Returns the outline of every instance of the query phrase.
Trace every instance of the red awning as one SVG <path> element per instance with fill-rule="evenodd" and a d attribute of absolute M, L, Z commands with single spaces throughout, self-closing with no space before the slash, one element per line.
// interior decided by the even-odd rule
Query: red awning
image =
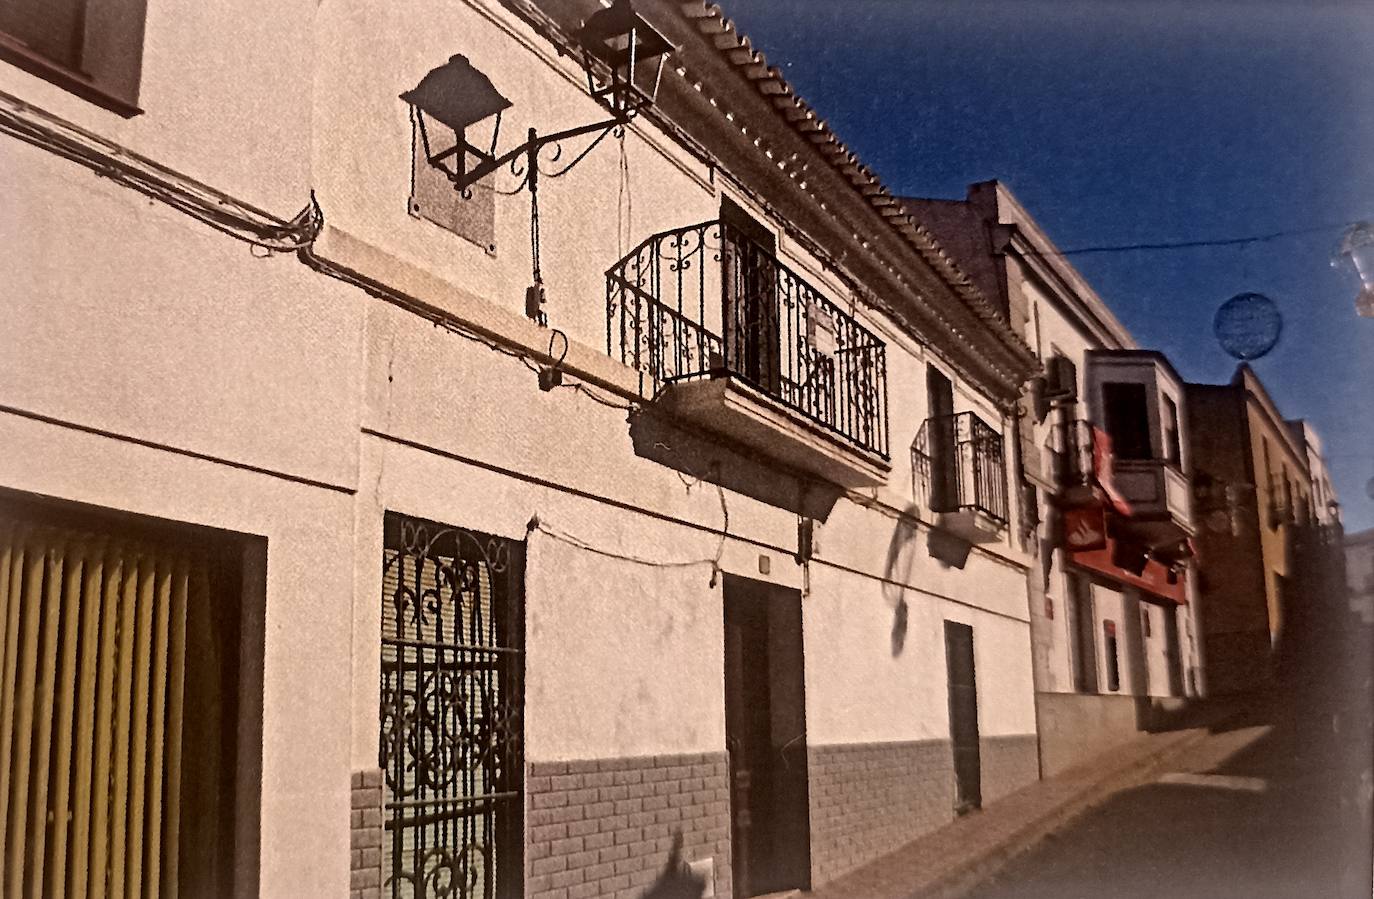
<path fill-rule="evenodd" d="M 1146 560 L 1140 573 L 1136 574 L 1114 562 L 1117 540 L 1108 533 L 1105 544 L 1099 548 L 1081 550 L 1065 549 L 1068 560 L 1074 566 L 1104 575 L 1111 579 L 1137 588 L 1154 598 L 1172 602 L 1182 605 L 1187 603 L 1185 574 L 1152 558 Z"/>

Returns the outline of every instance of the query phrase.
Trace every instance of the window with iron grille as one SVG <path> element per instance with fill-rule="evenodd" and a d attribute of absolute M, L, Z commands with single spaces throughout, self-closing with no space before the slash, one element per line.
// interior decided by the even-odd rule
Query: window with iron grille
<path fill-rule="evenodd" d="M 458 896 L 467 899 L 512 899 L 521 895 L 523 880 L 523 597 L 524 543 L 392 513 L 384 521 L 381 670 L 380 759 L 385 788 L 383 890 L 392 897 Z"/>

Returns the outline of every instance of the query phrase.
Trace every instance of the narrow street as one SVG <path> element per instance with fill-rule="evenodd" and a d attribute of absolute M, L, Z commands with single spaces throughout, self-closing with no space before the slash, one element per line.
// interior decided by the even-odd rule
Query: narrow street
<path fill-rule="evenodd" d="M 1277 899 L 1366 897 L 1371 890 L 1369 686 L 1366 674 L 1351 667 L 1305 678 L 1306 685 L 1230 721 L 1171 760 L 1153 783 L 1119 793 L 1065 826 L 966 895 L 966 899 L 1044 899 L 1178 897 Z"/>

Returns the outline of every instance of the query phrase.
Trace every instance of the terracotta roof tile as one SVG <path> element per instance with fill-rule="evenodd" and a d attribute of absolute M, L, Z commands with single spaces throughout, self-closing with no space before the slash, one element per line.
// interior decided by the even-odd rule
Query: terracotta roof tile
<path fill-rule="evenodd" d="M 709 0 L 686 0 L 678 5 L 682 15 L 692 21 L 703 34 L 715 36 L 713 43 L 724 59 L 755 85 L 761 94 L 772 99 L 783 120 L 816 146 L 818 150 L 890 224 L 983 321 L 1019 354 L 1033 360 L 1032 351 L 925 228 L 910 217 L 876 173 L 839 139 L 828 125 L 808 103 L 797 95 L 779 68 L 768 64 L 763 53 L 754 49 L 748 38 L 740 34 L 719 5 Z"/>

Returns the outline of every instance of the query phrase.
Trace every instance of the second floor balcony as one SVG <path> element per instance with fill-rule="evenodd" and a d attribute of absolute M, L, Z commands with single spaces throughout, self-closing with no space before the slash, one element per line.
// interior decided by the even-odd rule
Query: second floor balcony
<path fill-rule="evenodd" d="M 986 542 L 1000 537 L 1009 519 L 1007 476 L 1002 435 L 972 411 L 957 414 L 933 416 L 924 423 L 912 448 L 914 471 L 927 508 L 936 513 L 939 524 L 972 542 Z"/>
<path fill-rule="evenodd" d="M 870 486 L 884 482 L 888 469 L 885 344 L 850 314 L 782 262 L 770 250 L 727 221 L 715 220 L 652 235 L 607 272 L 607 353 L 641 373 L 642 391 L 671 412 L 798 468 L 844 486 Z"/>
<path fill-rule="evenodd" d="M 1142 538 L 1149 545 L 1173 543 L 1193 533 L 1190 483 L 1178 462 L 1170 458 L 1123 457 L 1115 452 L 1105 433 L 1080 418 L 1061 425 L 1060 451 L 1056 455 L 1055 475 L 1063 498 L 1070 504 L 1082 500 L 1085 491 L 1101 489 L 1118 498 L 1130 512 L 1120 518 L 1122 528 Z"/>

